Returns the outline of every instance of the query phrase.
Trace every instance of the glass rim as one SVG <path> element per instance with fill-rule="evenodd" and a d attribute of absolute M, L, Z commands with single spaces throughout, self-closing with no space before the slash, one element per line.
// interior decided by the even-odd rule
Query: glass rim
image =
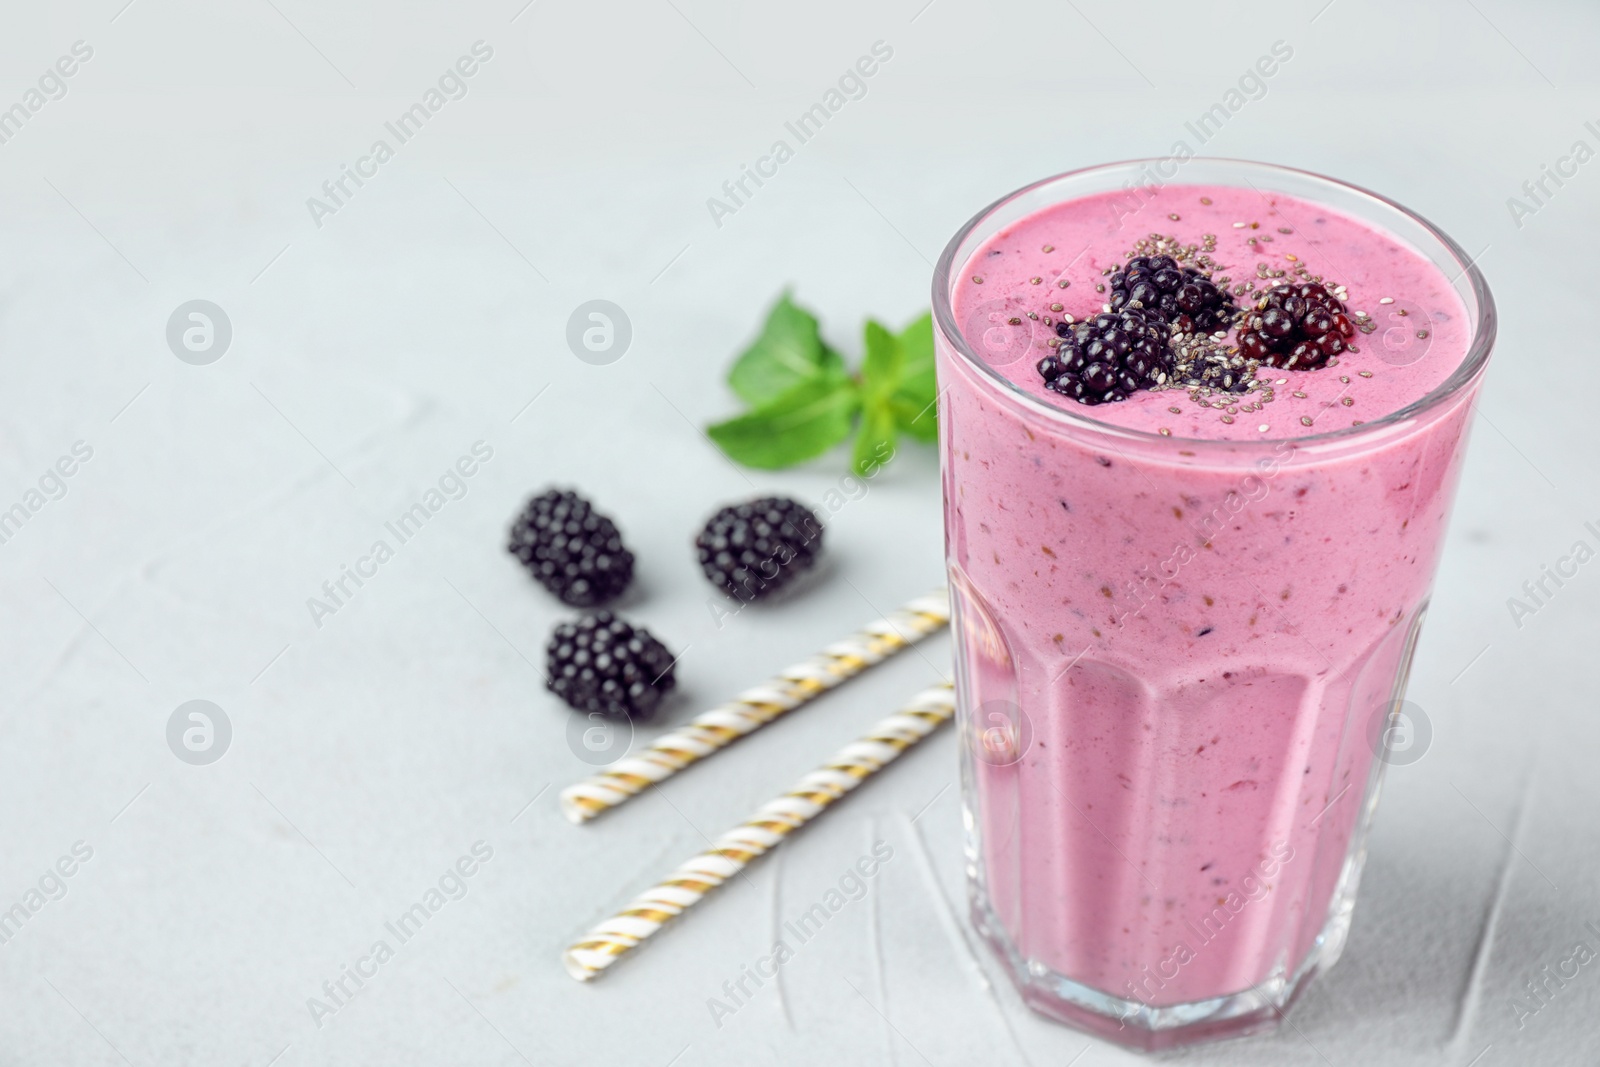
<path fill-rule="evenodd" d="M 1440 406 L 1458 395 L 1482 374 L 1496 339 L 1497 317 L 1492 293 L 1474 258 L 1430 220 L 1392 199 L 1357 185 L 1312 171 L 1253 160 L 1228 157 L 1193 156 L 1183 163 L 1210 163 L 1291 175 L 1336 187 L 1403 215 L 1440 244 L 1461 269 L 1456 281 L 1465 276 L 1477 306 L 1471 343 L 1459 366 L 1444 382 L 1413 402 L 1361 425 L 1283 438 L 1271 438 L 1271 443 L 1296 445 L 1342 441 L 1373 435 Z M 935 266 L 932 282 L 932 306 L 935 325 L 962 360 L 1000 385 L 1006 397 L 1048 417 L 1091 432 L 1168 445 L 1233 448 L 1249 442 L 1233 439 L 1171 436 L 1115 425 L 1046 401 L 1030 393 L 974 352 L 954 318 L 951 280 L 959 248 L 974 230 L 1008 205 L 1038 189 L 1069 178 L 1169 162 L 1166 157 L 1143 157 L 1103 163 L 1061 172 L 1027 184 L 991 202 L 963 224 L 946 245 Z"/>

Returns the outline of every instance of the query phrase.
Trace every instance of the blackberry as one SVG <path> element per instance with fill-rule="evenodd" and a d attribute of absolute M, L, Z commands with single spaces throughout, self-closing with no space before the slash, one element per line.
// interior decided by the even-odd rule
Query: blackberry
<path fill-rule="evenodd" d="M 1118 311 L 1131 301 L 1138 301 L 1146 308 L 1157 312 L 1169 324 L 1176 325 L 1185 332 L 1210 332 L 1230 325 L 1238 310 L 1226 290 L 1217 286 L 1203 272 L 1191 267 L 1180 267 L 1172 257 L 1164 255 L 1134 257 L 1109 278 L 1109 303 L 1112 311 Z"/>
<path fill-rule="evenodd" d="M 1123 400 L 1133 392 L 1166 381 L 1175 364 L 1169 348 L 1167 327 L 1156 311 L 1128 306 L 1121 311 L 1101 314 L 1076 324 L 1059 323 L 1055 328 L 1062 341 L 1057 347 L 1036 365 L 1048 388 L 1087 405 Z"/>
<path fill-rule="evenodd" d="M 1244 355 L 1283 369 L 1314 369 L 1320 367 L 1331 357 L 1344 351 L 1355 330 L 1343 304 L 1322 285 L 1315 283 L 1286 283 L 1274 287 L 1261 296 L 1238 334 L 1239 349 Z"/>
<path fill-rule="evenodd" d="M 695 540 L 696 554 L 705 576 L 722 592 L 743 602 L 763 599 L 778 592 L 813 567 L 822 548 L 823 529 L 810 508 L 790 498 L 765 497 L 721 509 L 710 518 Z"/>
<path fill-rule="evenodd" d="M 547 687 L 575 710 L 638 721 L 650 717 L 675 684 L 673 656 L 664 645 L 644 628 L 632 626 L 605 610 L 557 626 L 547 646 Z"/>
<path fill-rule="evenodd" d="M 613 520 L 594 511 L 590 502 L 573 492 L 551 489 L 531 499 L 511 527 L 507 549 L 529 570 L 533 577 L 565 603 L 577 607 L 592 607 L 621 595 L 631 581 L 635 557 L 624 546 Z"/>

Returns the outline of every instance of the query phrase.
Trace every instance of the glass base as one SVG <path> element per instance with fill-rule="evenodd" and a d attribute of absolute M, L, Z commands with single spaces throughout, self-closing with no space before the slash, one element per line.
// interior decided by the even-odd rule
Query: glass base
<path fill-rule="evenodd" d="M 1067 978 L 1036 960 L 1025 959 L 1013 945 L 995 915 L 981 898 L 973 900 L 971 918 L 976 930 L 1002 962 L 1025 1003 L 1043 1015 L 1116 1044 L 1142 1051 L 1155 1051 L 1270 1032 L 1277 1028 L 1284 1015 L 1316 976 L 1334 965 L 1344 948 L 1351 922 L 1353 892 L 1344 907 L 1335 906 L 1306 959 L 1292 975 L 1279 966 L 1252 989 L 1195 1002 L 1157 1007 L 1114 996 Z"/>

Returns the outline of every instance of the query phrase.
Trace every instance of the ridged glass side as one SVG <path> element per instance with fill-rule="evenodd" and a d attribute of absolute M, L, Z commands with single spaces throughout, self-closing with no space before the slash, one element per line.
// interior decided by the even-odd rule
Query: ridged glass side
<path fill-rule="evenodd" d="M 1425 606 L 1336 670 L 1312 677 L 1241 664 L 1227 683 L 1166 689 L 1086 656 L 1065 673 L 1048 708 L 1018 715 L 1016 661 L 1003 628 L 965 580 L 953 574 L 958 648 L 967 861 L 973 921 L 1008 967 L 1028 1003 L 1046 1014 L 1133 1046 L 1151 1049 L 1270 1028 L 1312 976 L 1336 962 L 1345 942 L 1384 766 L 1372 745 L 1374 717 L 1402 696 Z M 1261 717 L 1242 764 L 1228 758 L 1219 733 L 1236 731 L 1240 713 Z M 1192 870 L 1183 864 L 1199 838 L 1240 862 Z M 1197 754 L 1180 776 L 1161 772 L 1163 750 Z M 1077 749 L 1073 758 L 1047 756 L 1063 746 Z M 1223 750 L 1208 763 L 1204 749 Z"/>

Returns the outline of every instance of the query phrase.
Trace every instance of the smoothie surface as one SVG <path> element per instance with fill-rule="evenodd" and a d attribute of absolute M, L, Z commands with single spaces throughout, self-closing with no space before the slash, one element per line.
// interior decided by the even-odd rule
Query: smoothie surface
<path fill-rule="evenodd" d="M 997 232 L 967 260 L 955 285 L 953 309 L 970 347 L 1016 385 L 1054 407 L 1115 426 L 1184 438 L 1228 440 L 1273 440 L 1327 432 L 1378 419 L 1420 399 L 1444 383 L 1464 360 L 1473 327 L 1461 300 L 1441 270 L 1417 250 L 1386 232 L 1314 202 L 1251 187 L 1171 185 L 1093 195 L 1045 207 Z M 1106 309 L 1110 274 L 1156 236 L 1204 250 L 1220 266 L 1213 279 L 1244 309 L 1275 284 L 1316 279 L 1345 287 L 1347 310 L 1359 325 L 1350 350 L 1316 370 L 1283 370 L 1263 364 L 1255 377 L 1261 387 L 1246 393 L 1201 395 L 1180 386 L 1138 391 L 1122 401 L 1088 406 L 1047 389 L 1037 367 L 1058 322 L 1087 319 Z"/>

